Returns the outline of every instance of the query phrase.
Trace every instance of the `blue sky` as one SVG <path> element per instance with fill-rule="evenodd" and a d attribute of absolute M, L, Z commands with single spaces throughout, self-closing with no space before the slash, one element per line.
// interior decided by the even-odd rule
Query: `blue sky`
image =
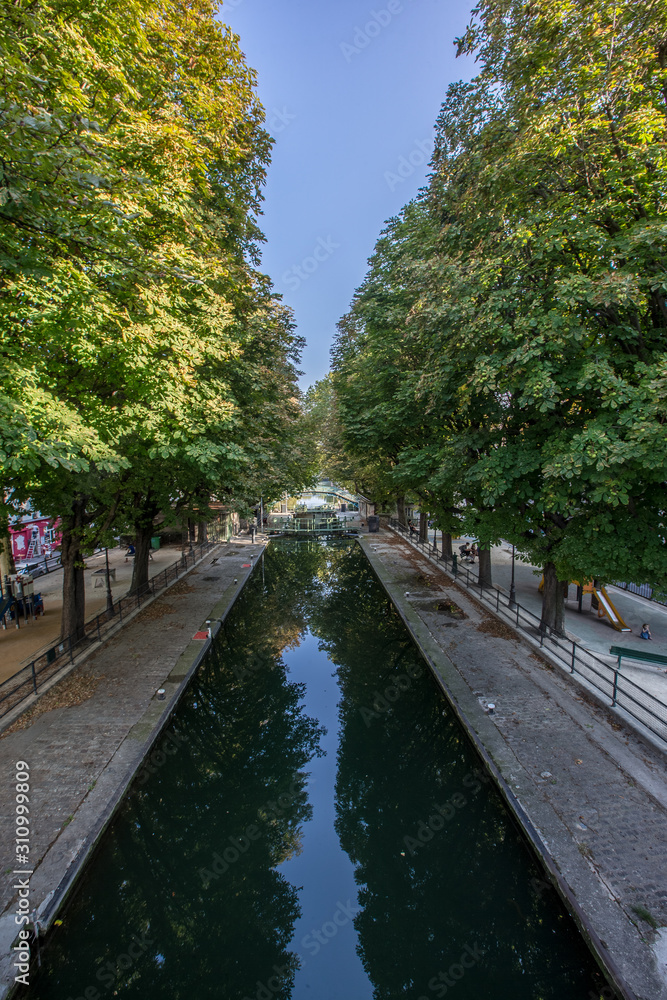
<path fill-rule="evenodd" d="M 219 17 L 239 34 L 248 63 L 257 70 L 259 95 L 266 109 L 268 129 L 276 140 L 266 188 L 262 228 L 266 235 L 262 266 L 294 311 L 299 333 L 305 338 L 303 389 L 328 372 L 330 348 L 337 320 L 346 312 L 354 292 L 365 276 L 368 259 L 385 220 L 398 213 L 423 184 L 427 175 L 435 120 L 449 82 L 473 76 L 474 62 L 455 58 L 454 38 L 464 33 L 473 3 L 466 0 L 323 0 L 230 0 L 222 5 Z"/>

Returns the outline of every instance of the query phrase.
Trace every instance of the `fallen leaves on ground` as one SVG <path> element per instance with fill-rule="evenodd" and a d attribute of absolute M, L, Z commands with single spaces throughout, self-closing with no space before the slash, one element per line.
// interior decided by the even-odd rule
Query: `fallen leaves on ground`
<path fill-rule="evenodd" d="M 504 623 L 487 617 L 481 624 L 477 626 L 477 630 L 490 636 L 517 641 L 517 636 L 513 629 L 508 626 Z"/>
<path fill-rule="evenodd" d="M 179 596 L 185 595 L 193 592 L 195 588 L 189 584 L 185 580 L 181 580 L 169 588 L 168 592 L 170 597 L 174 595 Z"/>
<path fill-rule="evenodd" d="M 164 603 L 155 603 L 147 608 L 138 615 L 135 621 L 140 623 L 157 620 L 167 615 L 176 614 L 175 609 L 168 604 Z"/>
<path fill-rule="evenodd" d="M 59 708 L 67 708 L 74 707 L 83 703 L 91 698 L 104 675 L 95 675 L 86 671 L 77 669 L 52 688 L 0 735 L 0 739 L 13 733 L 27 728 L 38 718 L 46 713 Z"/>
<path fill-rule="evenodd" d="M 443 600 L 436 603 L 436 610 L 458 619 L 466 619 L 468 616 L 453 600 Z"/>

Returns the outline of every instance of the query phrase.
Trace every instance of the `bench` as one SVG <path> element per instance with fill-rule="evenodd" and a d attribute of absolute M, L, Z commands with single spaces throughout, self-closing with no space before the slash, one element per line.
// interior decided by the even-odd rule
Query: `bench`
<path fill-rule="evenodd" d="M 620 669 L 622 657 L 652 663 L 667 665 L 667 656 L 636 650 L 631 650 L 624 647 L 610 646 L 610 654 L 618 656 L 618 665 Z"/>

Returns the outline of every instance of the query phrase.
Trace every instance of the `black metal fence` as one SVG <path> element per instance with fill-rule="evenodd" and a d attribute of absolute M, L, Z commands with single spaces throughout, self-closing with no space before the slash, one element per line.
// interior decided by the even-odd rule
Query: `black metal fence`
<path fill-rule="evenodd" d="M 38 686 L 44 684 L 68 662 L 72 663 L 77 655 L 93 643 L 100 640 L 118 623 L 173 583 L 198 561 L 218 540 L 214 537 L 183 552 L 179 560 L 151 578 L 142 588 L 115 601 L 111 607 L 85 622 L 83 634 L 79 637 L 69 636 L 46 649 L 14 675 L 0 684 L 0 719 L 26 698 L 38 692 Z"/>
<path fill-rule="evenodd" d="M 569 673 L 578 675 L 609 702 L 610 707 L 620 709 L 639 722 L 667 745 L 667 704 L 623 674 L 617 665 L 610 664 L 572 640 L 545 631 L 540 627 L 540 618 L 518 603 L 510 605 L 507 593 L 496 586 L 488 588 L 483 586 L 469 564 L 460 565 L 458 557 L 443 556 L 434 543 L 420 539 L 416 530 L 411 531 L 392 517 L 388 525 L 401 534 L 433 561 L 444 567 L 459 584 L 474 592 L 477 598 L 518 629 L 538 641 Z"/>
<path fill-rule="evenodd" d="M 660 598 L 656 595 L 653 588 L 647 584 L 638 585 L 633 583 L 618 582 L 614 582 L 614 586 L 652 601 L 658 604 L 667 605 L 667 601 Z"/>

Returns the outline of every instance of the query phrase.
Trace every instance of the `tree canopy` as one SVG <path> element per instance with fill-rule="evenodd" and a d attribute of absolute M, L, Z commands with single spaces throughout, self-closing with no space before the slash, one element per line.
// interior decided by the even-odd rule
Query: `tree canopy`
<path fill-rule="evenodd" d="M 545 570 L 545 624 L 558 629 L 558 581 L 584 578 L 627 579 L 667 587 L 664 529 L 667 289 L 664 265 L 667 97 L 667 5 L 661 0 L 638 5 L 627 0 L 593 0 L 589 3 L 481 0 L 458 50 L 476 55 L 480 73 L 469 83 L 451 86 L 438 118 L 431 178 L 422 193 L 381 235 L 366 279 L 342 325 L 334 355 L 334 384 L 349 449 L 360 453 L 364 434 L 373 435 L 398 492 L 411 488 L 450 530 L 453 518 L 488 544 L 505 537 Z"/>
<path fill-rule="evenodd" d="M 212 0 L 105 0 L 92 6 L 75 0 L 15 0 L 2 6 L 0 41 L 0 466 L 4 494 L 13 503 L 26 500 L 63 522 L 66 595 L 81 591 L 82 551 L 120 530 L 148 532 L 157 511 L 206 512 L 212 495 L 246 509 L 258 496 L 299 485 L 297 430 L 300 411 L 297 371 L 301 346 L 290 315 L 258 268 L 261 236 L 257 218 L 271 145 L 254 80 L 234 34 L 216 19 Z M 65 600 L 62 634 L 80 631 L 84 614 L 82 600 Z"/>

